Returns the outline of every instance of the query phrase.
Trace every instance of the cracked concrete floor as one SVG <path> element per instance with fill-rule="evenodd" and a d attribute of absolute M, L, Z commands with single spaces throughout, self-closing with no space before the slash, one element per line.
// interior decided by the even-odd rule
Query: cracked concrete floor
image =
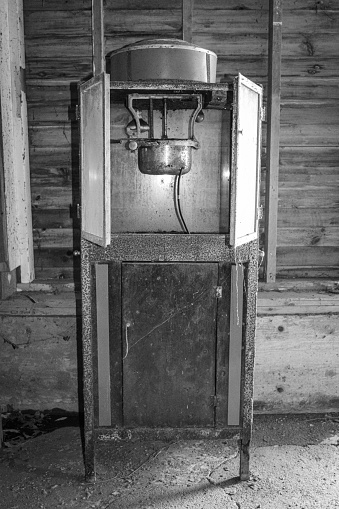
<path fill-rule="evenodd" d="M 251 479 L 246 482 L 238 482 L 239 459 L 236 442 L 223 440 L 163 442 L 100 442 L 97 446 L 97 480 L 91 484 L 83 482 L 83 464 L 80 429 L 76 427 L 64 427 L 12 447 L 4 448 L 0 451 L 0 508 L 13 509 L 95 508 L 106 509 L 262 509 L 311 508 L 332 509 L 339 508 L 339 419 L 337 414 L 316 415 L 255 416 L 251 452 Z"/>

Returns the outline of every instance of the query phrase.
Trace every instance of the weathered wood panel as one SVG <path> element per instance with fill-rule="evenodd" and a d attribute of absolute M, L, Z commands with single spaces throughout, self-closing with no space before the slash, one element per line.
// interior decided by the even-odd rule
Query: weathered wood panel
<path fill-rule="evenodd" d="M 321 76 L 321 71 L 318 77 L 319 73 L 314 75 L 309 74 L 307 77 L 285 77 L 282 81 L 282 102 L 290 100 L 297 100 L 301 102 L 305 100 L 315 99 L 322 100 L 320 99 L 334 100 L 339 98 L 339 94 L 338 79 L 331 77 L 328 78 Z"/>
<path fill-rule="evenodd" d="M 334 246 L 339 247 L 339 226 L 333 227 L 327 226 L 326 228 L 322 226 L 317 228 L 279 228 L 278 239 L 278 245 L 287 247 L 291 245 L 296 246 L 328 246 L 332 247 Z"/>
<path fill-rule="evenodd" d="M 315 266 L 319 267 L 323 266 L 324 267 L 328 266 L 337 267 L 339 266 L 339 251 L 338 247 L 309 246 L 305 247 L 295 246 L 279 246 L 277 250 L 277 258 L 279 265 L 284 267 L 291 266 L 295 267 L 299 266 L 306 267 L 310 267 Z"/>
<path fill-rule="evenodd" d="M 278 236 L 281 247 L 295 249 L 299 247 L 312 248 L 307 257 L 309 263 L 314 255 L 313 267 L 322 262 L 327 271 L 326 256 L 317 249 L 337 249 L 336 230 L 339 223 L 339 207 L 336 195 L 338 186 L 339 158 L 338 135 L 339 113 L 336 102 L 339 97 L 338 77 L 339 61 L 337 53 L 339 42 L 339 5 L 329 0 L 320 3 L 313 0 L 283 0 L 283 19 L 282 95 L 278 229 L 282 228 Z M 91 71 L 91 40 L 90 36 L 91 0 L 24 0 L 25 11 L 28 99 L 31 143 L 31 175 L 34 200 L 33 217 L 35 228 L 50 230 L 43 237 L 46 248 L 52 250 L 63 246 L 71 232 L 52 231 L 60 228 L 68 230 L 76 223 L 69 206 L 76 202 L 78 182 L 77 135 L 74 120 L 75 89 L 77 81 L 86 77 Z M 218 80 L 240 72 L 266 86 L 267 68 L 268 2 L 264 0 L 225 1 L 219 0 L 195 0 L 193 9 L 192 42 L 218 53 Z M 105 0 L 105 22 L 106 52 L 146 37 L 170 36 L 181 38 L 181 0 L 168 3 L 161 0 Z M 59 254 L 55 253 L 55 262 L 58 273 Z M 47 268 L 52 273 L 51 258 Z"/>
<path fill-rule="evenodd" d="M 331 147 L 335 146 L 339 147 L 338 126 L 334 124 L 324 125 L 318 124 L 308 125 L 298 124 L 300 125 L 295 125 L 291 124 L 282 124 L 280 132 L 281 134 L 281 144 L 284 146 L 327 146 Z"/>
<path fill-rule="evenodd" d="M 310 146 L 302 147 L 285 146 L 287 147 L 280 147 L 280 165 L 284 171 L 286 167 L 304 169 L 312 168 L 312 174 L 315 168 L 329 167 L 339 169 L 339 151 L 338 147 L 324 147 L 320 146 L 308 147 Z"/>
<path fill-rule="evenodd" d="M 45 249 L 61 247 L 69 249 L 73 245 L 75 235 L 80 240 L 80 232 L 72 228 L 51 228 L 45 229 L 33 228 L 33 241 L 36 248 L 41 248 Z"/>
<path fill-rule="evenodd" d="M 69 123 L 65 123 L 62 125 L 32 125 L 30 128 L 29 134 L 31 149 L 40 148 L 50 147 L 54 148 L 64 148 L 70 150 L 72 149 L 72 132 L 71 127 Z"/>
<path fill-rule="evenodd" d="M 55 407 L 74 411 L 78 411 L 78 383 L 76 317 L 72 316 L 52 317 L 2 316 L 0 326 L 0 391 L 2 404 L 9 404 L 16 408 L 50 409 Z"/>
<path fill-rule="evenodd" d="M 339 225 L 339 206 L 332 208 L 316 208 L 309 206 L 311 207 L 301 209 L 295 208 L 287 208 L 279 207 L 278 222 L 279 227 L 288 227 L 305 228 L 305 225 L 312 228 L 312 227 L 325 228 Z"/>
<path fill-rule="evenodd" d="M 207 3 L 206 0 L 194 0 L 194 4 L 196 8 L 207 10 L 236 10 L 240 11 L 257 10 L 268 10 L 267 0 L 244 0 L 240 2 L 237 0 L 227 0 L 227 2 L 223 2 L 220 0 L 209 0 Z M 338 4 L 332 0 L 325 0 L 320 2 L 316 2 L 313 0 L 283 0 L 283 5 L 284 11 L 293 11 L 298 10 L 303 11 L 308 10 L 320 15 L 330 15 L 338 10 Z M 115 3 L 115 0 L 108 0 Z M 124 0 L 118 0 L 119 3 Z"/>
<path fill-rule="evenodd" d="M 298 266 L 292 267 L 285 267 L 281 266 L 277 273 L 279 278 L 283 279 L 310 278 L 329 278 L 336 281 L 339 277 L 339 267 L 326 267 L 322 266 L 316 267 L 302 267 Z"/>
<path fill-rule="evenodd" d="M 57 188 L 55 187 L 43 187 L 32 185 L 32 203 L 33 209 L 41 209 L 45 210 L 49 208 L 53 208 L 57 209 L 58 207 L 63 208 L 70 207 L 73 202 L 72 188 L 69 186 L 65 187 L 61 186 Z"/>
<path fill-rule="evenodd" d="M 43 229 L 50 228 L 55 229 L 72 228 L 74 223 L 74 219 L 72 218 L 70 209 L 68 208 L 61 209 L 63 208 L 58 208 L 58 210 L 52 209 L 43 210 L 38 208 L 32 210 L 33 222 L 33 229 L 38 228 Z M 79 223 L 79 221 L 76 222 Z"/>
<path fill-rule="evenodd" d="M 254 397 L 255 401 L 254 408 L 259 411 L 294 412 L 320 411 L 337 410 L 339 402 L 338 394 L 339 330 L 339 324 L 338 315 L 307 315 L 303 316 L 283 314 L 269 317 L 259 316 L 257 322 L 256 356 Z"/>
<path fill-rule="evenodd" d="M 294 209 L 299 208 L 309 208 L 313 207 L 316 208 L 320 207 L 325 208 L 338 208 L 339 202 L 338 186 L 334 187 L 325 187 L 315 188 L 303 186 L 302 185 L 298 188 L 281 188 L 279 191 L 279 198 L 280 206 L 285 207 L 289 207 Z"/>
<path fill-rule="evenodd" d="M 319 313 L 320 308 L 328 308 L 338 303 L 338 293 L 282 292 L 259 292 L 255 368 L 255 410 L 261 412 L 334 411 L 338 406 L 339 319 L 337 314 Z M 23 293 L 16 298 L 2 303 L 0 307 L 0 398 L 3 404 L 10 404 L 17 408 L 49 409 L 56 407 L 71 411 L 78 411 L 78 387 L 80 374 L 78 370 L 79 313 L 76 296 L 71 292 L 57 294 L 29 293 L 29 298 Z M 284 291 L 285 286 L 279 283 Z"/>
<path fill-rule="evenodd" d="M 271 291 L 269 292 L 261 292 L 259 295 L 259 301 L 258 316 L 269 315 L 311 315 L 309 314 L 318 315 L 324 315 L 328 313 L 335 313 L 339 323 L 339 294 L 331 293 L 326 293 L 302 292 L 298 293 L 286 291 L 281 293 L 279 292 Z"/>

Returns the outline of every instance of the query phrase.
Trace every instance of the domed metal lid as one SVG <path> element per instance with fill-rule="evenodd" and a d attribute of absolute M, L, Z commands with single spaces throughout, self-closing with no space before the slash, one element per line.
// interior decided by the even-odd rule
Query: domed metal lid
<path fill-rule="evenodd" d="M 217 55 L 211 51 L 197 46 L 180 39 L 162 38 L 157 39 L 149 39 L 141 40 L 131 44 L 122 47 L 109 53 L 108 57 L 129 51 L 145 49 L 158 48 L 168 48 L 186 50 L 191 50 L 208 54 L 217 58 Z"/>

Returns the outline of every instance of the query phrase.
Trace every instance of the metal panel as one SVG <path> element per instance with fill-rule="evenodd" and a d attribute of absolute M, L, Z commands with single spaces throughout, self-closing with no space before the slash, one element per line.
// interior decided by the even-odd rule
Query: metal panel
<path fill-rule="evenodd" d="M 260 166 L 261 124 L 262 102 L 262 88 L 239 74 L 234 83 L 233 123 L 232 142 L 231 185 L 230 239 L 230 244 L 235 247 L 258 238 L 258 214 L 259 192 Z"/>
<path fill-rule="evenodd" d="M 110 215 L 111 211 L 110 202 L 110 160 L 109 99 L 110 93 L 109 76 L 103 73 L 80 86 L 80 131 L 81 135 L 80 146 L 81 179 L 82 221 L 82 234 L 84 238 L 105 247 L 110 243 Z"/>
<path fill-rule="evenodd" d="M 123 344 L 123 405 L 125 426 L 214 426 L 215 368 L 216 320 L 217 300 L 215 296 L 215 287 L 218 282 L 218 264 L 141 264 L 123 264 L 122 280 L 123 296 L 123 327 L 124 333 Z"/>
<path fill-rule="evenodd" d="M 138 168 L 138 153 L 126 149 L 125 143 L 114 143 L 111 148 L 112 170 L 112 232 L 182 232 L 182 227 L 178 217 L 174 194 L 175 177 L 170 175 L 154 175 L 142 174 Z M 195 135 L 201 147 L 192 151 L 192 168 L 190 172 L 182 176 L 180 183 L 180 200 L 182 213 L 190 233 L 217 233 L 228 230 L 223 219 L 222 228 L 220 216 L 221 184 L 226 188 L 223 180 L 225 171 L 225 155 L 221 156 L 221 151 L 227 150 L 226 135 L 223 141 L 220 135 L 223 114 L 221 110 L 206 109 L 204 122 L 195 125 Z M 169 109 L 167 119 L 173 137 L 180 139 L 187 137 L 187 119 L 191 112 L 187 110 L 173 111 Z M 123 138 L 125 128 L 130 119 L 130 115 L 124 106 L 113 105 L 111 113 L 112 123 L 112 138 L 117 140 Z M 222 201 L 224 209 L 229 207 L 228 195 L 223 193 Z M 155 117 L 155 125 L 161 123 L 160 112 L 156 112 Z M 220 177 L 221 157 L 223 158 L 223 176 Z"/>
<path fill-rule="evenodd" d="M 242 351 L 243 312 L 243 278 L 244 280 L 243 266 L 239 264 L 232 265 L 231 274 L 231 298 L 230 321 L 229 363 L 228 403 L 228 425 L 240 425 L 241 383 Z"/>
<path fill-rule="evenodd" d="M 111 426 L 111 405 L 110 382 L 110 363 L 109 330 L 108 279 L 108 264 L 96 264 L 96 312 L 97 334 L 97 348 L 98 370 L 98 420 L 99 426 Z"/>

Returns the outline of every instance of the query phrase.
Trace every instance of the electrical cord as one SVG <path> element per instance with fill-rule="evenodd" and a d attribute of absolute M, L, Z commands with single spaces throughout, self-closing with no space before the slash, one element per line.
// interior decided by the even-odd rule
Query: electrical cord
<path fill-rule="evenodd" d="M 176 209 L 178 216 L 178 218 L 185 233 L 189 234 L 190 233 L 188 229 L 181 210 L 180 199 L 180 182 L 182 174 L 182 169 L 180 169 L 180 174 L 175 176 L 175 203 Z"/>

